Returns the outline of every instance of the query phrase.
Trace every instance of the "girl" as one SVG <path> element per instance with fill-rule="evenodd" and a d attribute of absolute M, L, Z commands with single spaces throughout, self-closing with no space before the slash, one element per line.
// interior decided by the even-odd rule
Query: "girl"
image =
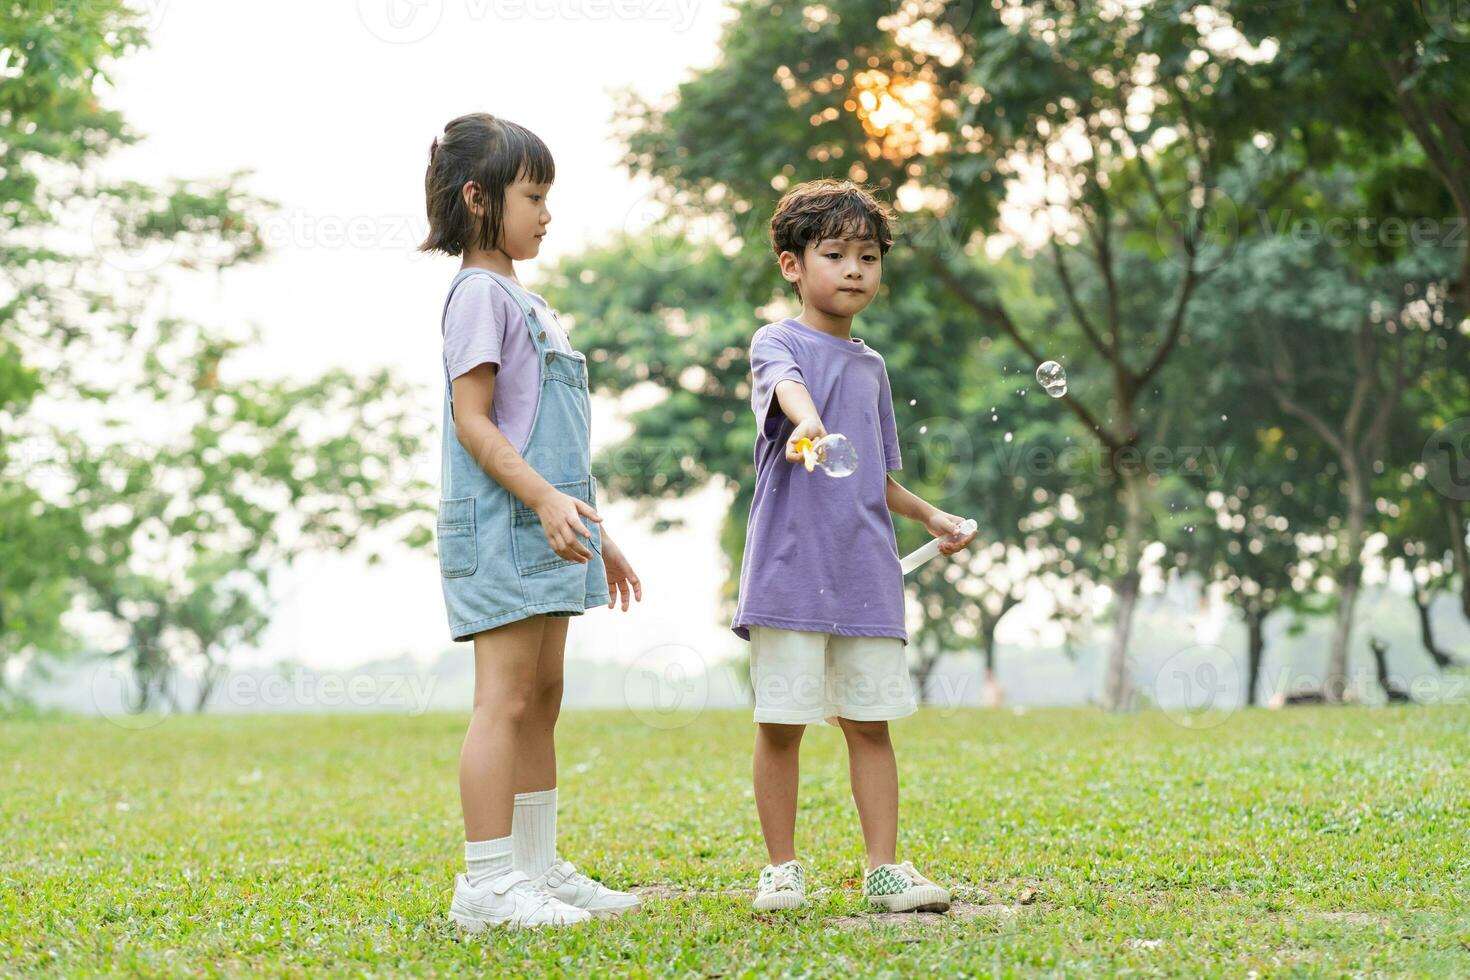
<path fill-rule="evenodd" d="M 521 126 L 481 113 L 454 118 L 431 146 L 426 186 L 429 233 L 420 250 L 462 257 L 442 313 L 445 379 L 441 490 L 437 520 L 438 553 L 451 638 L 474 641 L 475 684 L 473 713 L 461 752 L 460 777 L 467 871 L 457 876 L 449 916 L 469 932 L 491 925 L 532 926 L 568 924 L 639 908 L 637 897 L 602 886 L 557 856 L 555 727 L 562 695 L 563 657 L 569 618 L 595 605 L 641 600 L 641 584 L 623 554 L 602 528 L 590 466 L 590 418 L 586 358 L 574 349 L 544 299 L 520 286 L 512 263 L 536 257 L 550 221 L 546 200 L 556 170 L 543 141 Z"/>

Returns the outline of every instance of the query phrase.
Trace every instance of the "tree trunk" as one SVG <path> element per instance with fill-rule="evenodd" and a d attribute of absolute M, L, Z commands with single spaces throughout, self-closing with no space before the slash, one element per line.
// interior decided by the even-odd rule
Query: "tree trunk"
<path fill-rule="evenodd" d="M 1350 648 L 1353 615 L 1361 581 L 1361 566 L 1355 558 L 1343 572 L 1339 580 L 1339 600 L 1323 690 L 1326 700 L 1330 703 L 1342 703 L 1346 688 L 1348 655 Z"/>
<path fill-rule="evenodd" d="M 1470 620 L 1470 555 L 1467 551 L 1466 536 L 1466 522 L 1461 501 L 1442 495 L 1441 502 L 1446 519 L 1449 524 L 1450 542 L 1454 563 L 1454 568 L 1460 579 L 1460 597 L 1464 615 Z"/>
<path fill-rule="evenodd" d="M 1347 672 L 1354 612 L 1362 577 L 1361 561 L 1367 503 L 1367 487 L 1362 475 L 1352 460 L 1345 460 L 1347 471 L 1347 517 L 1342 555 L 1347 560 L 1339 579 L 1339 601 L 1323 689 L 1327 703 L 1342 703 L 1346 692 Z"/>
<path fill-rule="evenodd" d="M 983 674 L 981 704 L 986 707 L 1001 707 L 1004 703 L 1004 692 L 995 675 L 995 633 L 1000 617 L 985 621 L 982 634 Z"/>
<path fill-rule="evenodd" d="M 920 705 L 929 703 L 928 693 L 929 679 L 936 665 L 942 651 L 936 648 L 922 651 L 912 671 L 912 677 L 916 689 L 915 694 Z"/>
<path fill-rule="evenodd" d="M 206 666 L 201 675 L 197 697 L 193 709 L 196 714 L 203 713 L 214 690 L 227 671 L 224 664 L 211 660 Z"/>
<path fill-rule="evenodd" d="M 1131 679 L 1128 675 L 1128 648 L 1132 619 L 1138 595 L 1140 550 L 1143 516 L 1143 490 L 1139 477 L 1135 474 L 1123 476 L 1126 511 L 1122 566 L 1126 570 L 1114 582 L 1116 598 L 1114 627 L 1105 670 L 1103 706 L 1108 712 L 1126 709 L 1131 701 Z"/>
<path fill-rule="evenodd" d="M 1438 648 L 1435 640 L 1430 610 L 1433 599 L 1432 593 L 1426 595 L 1416 586 L 1412 594 L 1412 598 L 1418 612 L 1422 645 L 1433 661 L 1437 668 L 1441 670 L 1454 664 L 1454 659 Z"/>
<path fill-rule="evenodd" d="M 1257 692 L 1264 647 L 1263 625 L 1265 613 L 1257 607 L 1251 606 L 1244 609 L 1248 632 L 1248 675 L 1245 696 L 1245 707 L 1255 706 L 1257 702 Z"/>

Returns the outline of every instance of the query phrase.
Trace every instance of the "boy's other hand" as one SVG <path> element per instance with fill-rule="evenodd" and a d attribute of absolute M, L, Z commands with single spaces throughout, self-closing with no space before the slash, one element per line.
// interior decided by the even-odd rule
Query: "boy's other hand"
<path fill-rule="evenodd" d="M 537 514 L 552 550 L 561 558 L 585 564 L 590 560 L 592 552 L 578 539 L 578 535 L 591 539 L 591 532 L 581 520 L 582 515 L 600 523 L 602 519 L 591 505 L 573 496 L 560 492 L 554 492 L 547 501 L 537 508 Z"/>
<path fill-rule="evenodd" d="M 809 439 L 813 442 L 828 434 L 819 417 L 810 417 L 798 423 L 787 441 L 785 455 L 786 460 L 792 462 L 802 462 L 803 458 L 801 453 L 796 448 L 798 442 L 803 438 Z"/>
<path fill-rule="evenodd" d="M 925 523 L 926 527 L 933 536 L 941 540 L 939 550 L 942 555 L 951 555 L 966 548 L 977 535 L 979 529 L 960 539 L 948 540 L 958 533 L 960 525 L 964 522 L 962 518 L 936 509 Z"/>
<path fill-rule="evenodd" d="M 614 608 L 620 600 L 623 611 L 628 611 L 630 596 L 641 602 L 642 596 L 641 583 L 622 551 L 607 535 L 604 530 L 602 552 L 610 596 L 609 608 Z"/>

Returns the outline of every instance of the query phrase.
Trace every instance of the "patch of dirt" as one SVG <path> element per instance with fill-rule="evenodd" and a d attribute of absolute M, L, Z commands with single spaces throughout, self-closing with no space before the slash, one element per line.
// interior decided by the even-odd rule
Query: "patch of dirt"
<path fill-rule="evenodd" d="M 960 922 L 980 918 L 1007 918 L 1020 914 L 1023 910 L 1016 906 L 1005 904 L 977 904 L 955 900 L 948 913 L 914 912 L 866 912 L 861 914 L 828 918 L 824 923 L 843 929 L 869 929 L 882 925 L 894 925 L 909 929 L 929 928 L 946 923 Z"/>
<path fill-rule="evenodd" d="M 1306 913 L 1307 917 L 1323 921 L 1339 922 L 1352 925 L 1376 925 L 1381 926 L 1389 924 L 1387 920 L 1382 914 L 1359 911 L 1318 911 Z"/>
<path fill-rule="evenodd" d="M 715 889 L 691 889 L 659 884 L 629 886 L 628 891 L 643 898 L 661 900 L 681 900 L 712 896 L 742 896 L 753 898 L 756 890 L 749 888 Z M 831 887 L 824 887 L 807 891 L 808 899 L 818 898 L 831 892 Z"/>
<path fill-rule="evenodd" d="M 716 889 L 694 890 L 667 885 L 651 884 L 629 887 L 628 891 L 644 899 L 665 900 L 680 900 L 697 898 L 701 896 L 754 894 L 750 889 Z"/>

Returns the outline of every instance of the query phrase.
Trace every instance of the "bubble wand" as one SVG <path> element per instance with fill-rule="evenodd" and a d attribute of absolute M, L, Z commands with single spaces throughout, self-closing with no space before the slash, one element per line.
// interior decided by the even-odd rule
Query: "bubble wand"
<path fill-rule="evenodd" d="M 901 559 L 901 573 L 906 575 L 938 555 L 940 547 L 946 540 L 956 542 L 960 541 L 977 530 L 977 522 L 972 519 L 967 519 L 962 522 L 957 530 L 942 538 L 935 538 L 920 547 Z"/>

